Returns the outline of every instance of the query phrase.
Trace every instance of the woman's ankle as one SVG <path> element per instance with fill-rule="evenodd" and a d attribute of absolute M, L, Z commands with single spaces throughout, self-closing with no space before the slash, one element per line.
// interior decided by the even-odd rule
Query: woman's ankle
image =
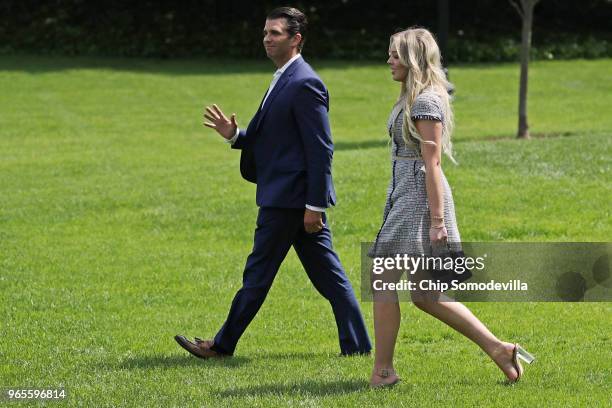
<path fill-rule="evenodd" d="M 501 343 L 494 347 L 494 348 L 489 355 L 493 361 L 498 362 L 507 360 L 508 356 L 512 357 L 511 356 L 514 348 L 514 345 L 515 344 L 503 341 L 499 341 Z"/>
<path fill-rule="evenodd" d="M 492 359 L 494 360 L 499 357 L 499 356 L 504 354 L 506 342 L 500 341 L 502 340 L 496 340 L 498 341 L 485 345 L 487 346 L 482 347 L 483 351 Z"/>
<path fill-rule="evenodd" d="M 383 363 L 375 363 L 372 371 L 378 375 L 382 370 L 394 371 L 394 367 L 392 362 L 387 362 Z"/>

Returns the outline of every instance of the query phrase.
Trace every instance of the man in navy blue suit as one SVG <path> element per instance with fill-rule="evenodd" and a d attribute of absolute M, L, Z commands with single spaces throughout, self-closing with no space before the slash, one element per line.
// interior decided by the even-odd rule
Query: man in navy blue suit
<path fill-rule="evenodd" d="M 234 113 L 229 119 L 216 104 L 206 108 L 205 125 L 215 130 L 236 149 L 242 149 L 241 170 L 244 178 L 257 183 L 256 202 L 259 208 L 253 249 L 247 260 L 243 276 L 243 285 L 234 298 L 226 321 L 213 340 L 196 339 L 193 343 L 180 334 L 174 338 L 180 345 L 195 356 L 203 358 L 233 355 L 237 342 L 262 305 L 278 270 L 288 251 L 293 246 L 315 288 L 330 302 L 338 329 L 341 354 L 345 355 L 370 353 L 371 346 L 365 325 L 352 287 L 332 246 L 331 233 L 326 223 L 325 209 L 335 204 L 336 198 L 331 175 L 333 148 L 328 117 L 328 93 L 322 81 L 301 56 L 307 22 L 304 14 L 297 9 L 285 7 L 273 10 L 266 19 L 263 42 L 267 55 L 278 68 L 257 112 L 245 130 L 239 129 Z"/>

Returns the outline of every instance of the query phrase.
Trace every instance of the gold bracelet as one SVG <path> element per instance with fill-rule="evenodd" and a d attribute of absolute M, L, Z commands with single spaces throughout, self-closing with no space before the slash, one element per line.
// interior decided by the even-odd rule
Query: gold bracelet
<path fill-rule="evenodd" d="M 443 224 L 439 224 L 441 225 L 432 225 L 429 227 L 436 229 L 440 229 L 445 228 L 445 225 Z"/>
<path fill-rule="evenodd" d="M 432 215 L 431 218 L 435 220 L 444 220 L 444 216 L 440 216 Z"/>

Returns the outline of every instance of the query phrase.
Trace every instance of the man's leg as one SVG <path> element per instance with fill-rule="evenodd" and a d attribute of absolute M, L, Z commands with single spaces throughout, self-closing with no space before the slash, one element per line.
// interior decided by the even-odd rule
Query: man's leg
<path fill-rule="evenodd" d="M 215 337 L 212 349 L 220 353 L 233 354 L 238 341 L 262 305 L 278 270 L 303 222 L 303 218 L 298 211 L 289 209 L 260 208 L 258 216 L 254 239 L 254 245 L 252 253 L 248 256 L 243 275 L 243 286 L 235 295 L 226 321 Z"/>
<path fill-rule="evenodd" d="M 320 232 L 308 235 L 302 227 L 294 244 L 295 249 L 311 281 L 315 287 L 331 304 L 338 329 L 340 346 L 342 354 L 367 353 L 371 351 L 371 344 L 359 306 L 350 282 L 332 246 L 331 232 L 326 224 Z"/>

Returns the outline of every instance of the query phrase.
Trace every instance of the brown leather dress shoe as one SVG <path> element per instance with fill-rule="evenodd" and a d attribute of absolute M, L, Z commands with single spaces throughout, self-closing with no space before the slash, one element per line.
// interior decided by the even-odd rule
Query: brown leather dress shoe
<path fill-rule="evenodd" d="M 196 357 L 204 359 L 211 358 L 222 358 L 228 356 L 217 352 L 211 349 L 214 344 L 212 340 L 202 340 L 198 338 L 194 338 L 195 343 L 188 340 L 185 336 L 181 335 L 176 335 L 174 338 L 180 346 Z"/>

